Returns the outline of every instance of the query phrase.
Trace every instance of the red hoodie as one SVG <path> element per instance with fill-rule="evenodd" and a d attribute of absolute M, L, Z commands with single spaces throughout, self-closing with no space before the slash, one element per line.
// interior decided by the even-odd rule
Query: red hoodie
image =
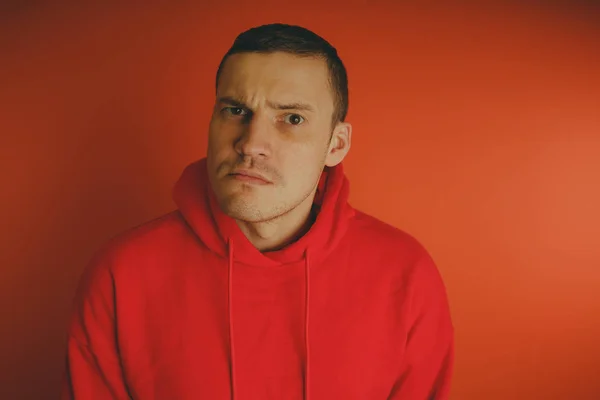
<path fill-rule="evenodd" d="M 233 219 L 220 211 L 209 183 L 204 159 L 187 167 L 175 187 L 174 197 L 178 210 L 119 235 L 97 254 L 82 278 L 68 337 L 67 369 L 63 399 L 258 400 L 331 400 L 344 399 L 377 400 L 447 400 L 453 361 L 453 329 L 444 285 L 431 258 L 416 240 L 399 230 L 354 209 L 348 203 L 349 184 L 340 165 L 323 174 L 315 202 L 319 215 L 307 235 L 280 251 L 261 253 L 247 240 Z"/>

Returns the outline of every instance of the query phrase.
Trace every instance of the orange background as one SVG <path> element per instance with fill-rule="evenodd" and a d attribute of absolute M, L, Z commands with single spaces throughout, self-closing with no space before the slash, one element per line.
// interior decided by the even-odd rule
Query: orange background
<path fill-rule="evenodd" d="M 306 25 L 336 45 L 348 68 L 350 79 L 350 120 L 354 126 L 353 147 L 346 164 L 352 184 L 352 204 L 415 235 L 432 252 L 447 283 L 456 330 L 456 368 L 452 399 L 600 399 L 600 13 L 583 2 L 544 2 L 527 8 L 504 2 L 486 6 L 418 7 L 379 1 L 334 6 L 286 5 L 271 2 L 194 6 L 48 6 L 24 1 L 2 9 L 0 24 L 0 155 L 2 230 L 0 261 L 0 399 L 51 399 L 58 390 L 63 364 L 65 326 L 77 279 L 93 252 L 112 235 L 173 209 L 170 189 L 185 165 L 205 154 L 207 128 L 214 92 L 214 76 L 219 60 L 238 33 L 253 25 L 277 21 Z"/>

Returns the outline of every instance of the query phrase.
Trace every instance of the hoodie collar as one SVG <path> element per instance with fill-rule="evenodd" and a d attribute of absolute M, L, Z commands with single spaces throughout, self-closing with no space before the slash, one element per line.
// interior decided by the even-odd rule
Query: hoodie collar
<path fill-rule="evenodd" d="M 236 260 L 245 264 L 261 266 L 276 266 L 300 261 L 309 250 L 313 262 L 325 257 L 335 248 L 346 232 L 349 221 L 354 214 L 354 210 L 348 203 L 349 183 L 341 164 L 331 168 L 326 168 L 321 176 L 314 203 L 317 212 L 315 221 L 307 233 L 295 242 L 280 250 L 263 254 L 247 239 L 235 221 L 221 210 L 218 204 L 207 174 L 206 157 L 187 166 L 174 187 L 173 198 L 183 217 L 202 242 L 212 251 L 226 258 L 228 242 L 234 241 L 236 247 L 235 254 Z"/>

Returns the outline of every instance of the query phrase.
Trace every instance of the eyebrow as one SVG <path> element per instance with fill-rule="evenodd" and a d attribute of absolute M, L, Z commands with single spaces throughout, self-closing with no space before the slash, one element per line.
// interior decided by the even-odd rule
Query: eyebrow
<path fill-rule="evenodd" d="M 298 102 L 285 104 L 279 103 L 275 103 L 267 100 L 267 104 L 270 108 L 278 110 L 297 110 L 306 111 L 314 113 L 316 109 L 311 105 L 307 103 L 302 103 Z M 246 104 L 242 101 L 230 96 L 224 96 L 218 98 L 218 102 L 236 107 L 244 108 L 248 108 Z"/>

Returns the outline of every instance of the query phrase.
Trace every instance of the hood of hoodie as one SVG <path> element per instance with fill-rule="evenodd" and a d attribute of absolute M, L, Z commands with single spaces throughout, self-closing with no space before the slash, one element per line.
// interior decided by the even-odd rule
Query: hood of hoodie
<path fill-rule="evenodd" d="M 185 168 L 174 188 L 173 197 L 178 208 L 183 217 L 200 240 L 213 252 L 223 257 L 228 257 L 228 248 L 231 243 L 235 243 L 235 260 L 244 264 L 260 266 L 274 266 L 301 261 L 309 251 L 312 262 L 326 257 L 337 245 L 346 233 L 350 220 L 354 215 L 354 209 L 348 204 L 349 184 L 341 163 L 331 168 L 326 167 L 321 176 L 314 202 L 317 213 L 315 221 L 307 233 L 298 240 L 278 251 L 262 253 L 249 241 L 238 226 L 234 219 L 225 214 L 220 208 L 208 177 L 206 157 L 192 163 Z"/>

